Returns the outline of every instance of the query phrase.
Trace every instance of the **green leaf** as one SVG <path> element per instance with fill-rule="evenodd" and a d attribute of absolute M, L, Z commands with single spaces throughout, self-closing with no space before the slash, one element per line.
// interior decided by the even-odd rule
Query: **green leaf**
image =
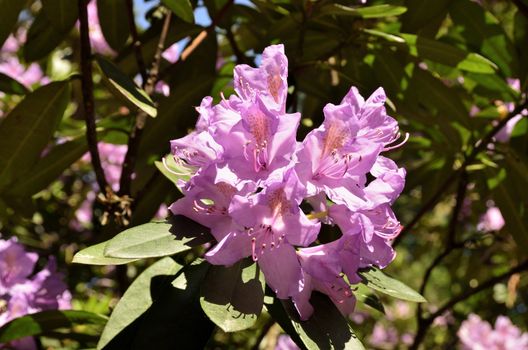
<path fill-rule="evenodd" d="M 202 285 L 200 303 L 207 316 L 218 326 L 225 332 L 233 332 L 246 329 L 254 325 L 262 310 L 263 305 L 265 281 L 262 272 L 258 269 L 257 264 L 250 260 L 245 259 L 229 267 L 219 266 L 211 266 L 206 276 Z"/>
<path fill-rule="evenodd" d="M 114 95 L 133 108 L 136 107 L 142 110 L 149 115 L 154 117 L 158 114 L 154 103 L 146 92 L 135 84 L 133 80 L 121 72 L 118 67 L 108 60 L 101 56 L 96 56 L 96 60 L 103 75 L 103 80 Z"/>
<path fill-rule="evenodd" d="M 112 49 L 119 51 L 124 47 L 128 39 L 129 35 L 128 19 L 126 18 L 127 14 L 126 0 L 97 0 L 97 8 L 99 21 L 103 35 L 106 41 Z"/>
<path fill-rule="evenodd" d="M 25 86 L 16 80 L 2 73 L 0 73 L 0 91 L 2 91 L 8 94 L 23 95 L 28 93 L 29 91 Z"/>
<path fill-rule="evenodd" d="M 494 73 L 497 67 L 493 62 L 478 54 L 474 53 L 470 53 L 456 47 L 440 41 L 421 36 L 410 34 L 400 34 L 402 41 L 407 45 L 402 45 L 407 48 L 409 53 L 413 56 L 437 62 L 469 72 L 489 74 Z M 394 34 L 389 37 L 385 33 L 371 30 L 364 30 L 370 34 L 375 35 L 391 42 L 401 43 L 401 41 L 396 40 Z"/>
<path fill-rule="evenodd" d="M 426 299 L 418 293 L 403 283 L 386 275 L 379 269 L 375 267 L 369 267 L 371 268 L 363 269 L 357 273 L 362 277 L 363 281 L 362 283 L 368 287 L 383 293 L 394 297 L 400 299 L 415 302 L 426 302 Z"/>
<path fill-rule="evenodd" d="M 166 277 L 173 279 L 176 272 L 183 267 L 176 263 L 172 258 L 166 257 L 153 264 L 139 275 L 130 286 L 119 301 L 112 313 L 97 345 L 98 350 L 104 348 L 110 341 L 147 311 L 152 305 L 154 301 L 152 293 L 152 284 L 155 279 Z"/>
<path fill-rule="evenodd" d="M 25 60 L 29 62 L 40 60 L 52 52 L 62 41 L 65 37 L 67 33 L 57 30 L 51 23 L 47 16 L 46 16 L 42 10 L 35 19 L 28 30 L 26 43 L 23 47 L 23 55 Z"/>
<path fill-rule="evenodd" d="M 68 103 L 70 95 L 69 81 L 61 81 L 46 85 L 27 95 L 6 117 L 0 126 L 0 190 L 29 171 L 40 157 L 43 150 L 51 138 L 60 121 Z"/>
<path fill-rule="evenodd" d="M 177 16 L 185 21 L 190 23 L 194 23 L 194 18 L 193 9 L 191 4 L 189 0 L 162 0 L 162 3 L 166 6 Z"/>
<path fill-rule="evenodd" d="M 212 240 L 207 228 L 206 228 L 183 216 L 175 216 L 164 222 L 153 222 L 141 225 L 125 230 L 110 240 L 106 246 L 104 254 L 109 257 L 124 258 L 132 258 L 134 259 L 167 256 L 189 250 L 194 246 L 203 244 Z"/>
<path fill-rule="evenodd" d="M 18 20 L 19 15 L 20 13 L 27 3 L 27 1 L 21 0 L 14 1 L 12 0 L 0 0 L 0 8 L 2 11 L 2 18 L 0 22 L 0 47 L 2 47 L 5 41 L 9 36 Z"/>
<path fill-rule="evenodd" d="M 352 16 L 366 18 L 380 18 L 392 16 L 396 16 L 405 13 L 407 10 L 407 8 L 402 6 L 388 5 L 387 4 L 364 7 L 350 7 L 339 4 L 331 4 L 323 7 L 320 12 L 320 15 L 339 15 Z"/>
<path fill-rule="evenodd" d="M 165 164 L 159 161 L 155 161 L 155 165 L 158 170 L 169 180 L 177 186 L 180 184 L 180 181 L 189 181 L 195 170 L 185 166 L 177 164 L 172 156 L 169 155 L 164 158 L 165 160 Z"/>
<path fill-rule="evenodd" d="M 78 17 L 78 7 L 76 1 L 68 0 L 42 0 L 42 10 L 56 30 L 60 32 L 67 33 L 72 29 Z"/>
<path fill-rule="evenodd" d="M 120 265 L 130 263 L 139 259 L 126 259 L 107 257 L 103 254 L 108 241 L 107 241 L 86 248 L 76 253 L 73 258 L 72 262 L 77 264 L 98 265 Z"/>
<path fill-rule="evenodd" d="M 13 195 L 27 197 L 37 193 L 45 188 L 59 177 L 69 166 L 80 158 L 87 150 L 87 144 L 85 136 L 57 145 L 50 150 L 44 157 L 39 159 L 26 176 L 19 178 L 7 191 L 9 195 Z"/>
<path fill-rule="evenodd" d="M 185 349 L 203 349 L 208 342 L 215 325 L 208 319 L 201 309 L 199 301 L 200 287 L 210 266 L 208 263 L 198 260 L 180 270 L 171 284 L 166 278 L 153 280 L 151 290 L 158 293 L 153 305 L 139 322 L 139 327 L 130 335 L 131 343 L 117 349 L 151 349 L 162 350 Z"/>
<path fill-rule="evenodd" d="M 311 296 L 310 302 L 314 308 L 314 312 L 308 321 L 300 321 L 293 305 L 290 301 L 282 301 L 282 307 L 289 316 L 290 320 L 285 322 L 284 317 L 280 315 L 282 311 L 280 306 L 274 303 L 274 305 L 266 305 L 274 319 L 281 319 L 281 325 L 287 323 L 282 327 L 291 335 L 293 330 L 295 333 L 291 339 L 298 338 L 308 350 L 333 349 L 363 350 L 365 349 L 348 322 L 339 311 L 330 299 L 325 295 L 315 292 Z"/>
<path fill-rule="evenodd" d="M 518 69 L 518 63 L 515 53 L 515 48 L 496 18 L 477 3 L 467 0 L 457 0 L 452 3 L 449 9 L 449 12 L 454 24 L 460 26 L 460 30 L 463 30 L 463 40 L 465 40 L 470 50 L 479 52 L 495 63 L 503 72 L 504 76 L 509 77 L 515 76 Z"/>
<path fill-rule="evenodd" d="M 74 325 L 104 325 L 108 319 L 104 316 L 86 311 L 62 310 L 50 310 L 24 316 L 11 321 L 0 328 L 0 344 L 6 343 L 18 339 L 28 336 L 34 336 L 43 334 L 61 328 L 67 328 L 71 329 Z"/>
<path fill-rule="evenodd" d="M 376 295 L 367 287 L 363 284 L 358 284 L 353 286 L 352 285 L 353 292 L 358 302 L 362 303 L 384 314 L 385 314 L 384 306 Z"/>
<path fill-rule="evenodd" d="M 405 0 L 404 3 L 408 10 L 401 18 L 402 26 L 401 32 L 415 32 L 428 25 L 433 21 L 446 16 L 448 5 L 454 0 L 437 0 L 433 1 L 415 0 Z"/>

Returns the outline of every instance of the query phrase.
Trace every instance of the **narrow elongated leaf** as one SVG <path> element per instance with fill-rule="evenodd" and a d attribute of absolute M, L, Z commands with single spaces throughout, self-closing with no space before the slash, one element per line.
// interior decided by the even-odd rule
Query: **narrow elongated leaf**
<path fill-rule="evenodd" d="M 440 41 L 421 36 L 410 34 L 401 34 L 401 37 L 396 36 L 373 30 L 366 30 L 364 31 L 384 39 L 398 44 L 405 43 L 405 45 L 397 45 L 406 47 L 411 55 L 421 58 L 437 62 L 469 72 L 489 74 L 494 73 L 497 68 L 495 64 L 486 58 L 476 53 L 470 53 L 456 47 Z M 402 38 L 398 41 L 396 38 Z"/>
<path fill-rule="evenodd" d="M 97 0 L 97 8 L 99 21 L 103 35 L 106 41 L 114 50 L 119 51 L 125 46 L 129 36 L 129 30 L 127 16 L 126 0 Z"/>
<path fill-rule="evenodd" d="M 162 3 L 170 9 L 177 16 L 185 21 L 190 23 L 194 23 L 194 18 L 193 9 L 191 4 L 189 0 L 162 0 Z"/>
<path fill-rule="evenodd" d="M 70 328 L 75 325 L 81 324 L 88 325 L 104 325 L 108 319 L 104 316 L 86 311 L 62 310 L 48 310 L 14 319 L 0 328 L 0 344 L 5 343 L 28 336 L 34 336 L 43 334 L 61 328 Z"/>
<path fill-rule="evenodd" d="M 200 245 L 210 241 L 212 239 L 206 228 L 183 216 L 175 216 L 164 222 L 153 222 L 134 227 L 126 230 L 122 232 L 108 242 L 104 254 L 109 257 L 124 258 L 143 258 L 167 256 L 182 252 L 190 249 L 194 246 Z"/>
<path fill-rule="evenodd" d="M 96 59 L 99 67 L 103 75 L 103 80 L 116 97 L 122 99 L 125 103 L 133 108 L 137 107 L 154 118 L 157 114 L 156 107 L 154 103 L 145 91 L 136 85 L 133 80 L 121 72 L 117 66 L 116 66 L 108 60 L 101 56 L 97 56 Z"/>
<path fill-rule="evenodd" d="M 104 250 L 108 241 L 107 241 L 86 248 L 76 253 L 73 258 L 72 262 L 74 263 L 92 265 L 120 265 L 129 263 L 138 260 L 136 259 L 126 259 L 106 257 L 104 254 Z"/>
<path fill-rule="evenodd" d="M 403 283 L 386 275 L 379 269 L 375 267 L 370 267 L 370 268 L 362 270 L 358 272 L 366 286 L 399 299 L 417 302 L 426 302 L 426 299 L 417 292 Z"/>
<path fill-rule="evenodd" d="M 60 32 L 66 33 L 70 31 L 73 27 L 78 17 L 78 9 L 76 1 L 66 0 L 42 0 L 42 10 L 56 30 Z"/>
<path fill-rule="evenodd" d="M 25 60 L 30 62 L 39 60 L 45 57 L 55 49 L 62 41 L 68 33 L 57 30 L 51 23 L 47 16 L 46 16 L 42 10 L 36 17 L 28 31 L 26 43 L 23 47 L 23 53 Z"/>
<path fill-rule="evenodd" d="M 280 306 L 275 303 L 271 305 L 266 306 L 274 318 L 278 317 L 284 325 L 283 329 L 290 334 L 293 330 L 296 334 L 291 338 L 301 342 L 308 350 L 318 350 L 322 349 L 329 350 L 337 349 L 360 350 L 365 349 L 361 342 L 347 321 L 328 297 L 324 295 L 316 292 L 312 294 L 310 302 L 314 308 L 314 312 L 308 321 L 300 321 L 293 305 L 290 301 L 282 301 L 282 307 L 289 316 L 290 320 L 285 322 L 283 317 L 279 316 L 282 312 Z"/>
<path fill-rule="evenodd" d="M 2 19 L 0 22 L 0 47 L 2 47 L 5 41 L 9 36 L 18 20 L 19 15 L 22 10 L 26 5 L 27 1 L 23 0 L 14 1 L 10 0 L 0 0 L 0 9 L 2 9 Z"/>
<path fill-rule="evenodd" d="M 68 81 L 61 81 L 46 85 L 27 95 L 7 116 L 0 126 L 0 190 L 17 178 L 29 171 L 39 158 L 42 151 L 48 143 L 60 121 L 68 103 L 70 92 Z"/>
<path fill-rule="evenodd" d="M 200 303 L 207 316 L 218 326 L 225 332 L 233 332 L 246 329 L 254 325 L 263 307 L 265 281 L 263 275 L 253 261 L 245 259 L 229 267 L 219 266 L 211 266 L 206 276 L 202 285 Z"/>
<path fill-rule="evenodd" d="M 29 91 L 25 86 L 13 78 L 2 73 L 0 73 L 0 91 L 10 94 L 23 95 L 28 93 Z"/>
<path fill-rule="evenodd" d="M 155 279 L 167 277 L 172 280 L 177 271 L 183 267 L 178 264 L 171 258 L 167 257 L 158 261 L 140 274 L 129 287 L 113 311 L 108 322 L 105 327 L 97 346 L 98 350 L 104 348 L 112 339 L 129 326 L 149 309 L 152 305 L 154 301 L 154 297 L 152 294 L 152 284 Z"/>
<path fill-rule="evenodd" d="M 405 13 L 407 10 L 407 8 L 402 6 L 388 5 L 385 4 L 381 5 L 370 6 L 364 7 L 350 7 L 339 4 L 333 4 L 325 6 L 321 9 L 320 15 L 339 15 L 352 16 L 366 18 L 380 18 L 392 16 L 396 16 Z"/>
<path fill-rule="evenodd" d="M 25 197 L 30 196 L 44 189 L 61 175 L 69 166 L 80 158 L 87 150 L 87 143 L 85 137 L 81 137 L 74 140 L 63 143 L 52 148 L 47 155 L 42 158 L 33 166 L 28 175 L 21 178 L 12 185 L 8 190 L 8 194 Z"/>

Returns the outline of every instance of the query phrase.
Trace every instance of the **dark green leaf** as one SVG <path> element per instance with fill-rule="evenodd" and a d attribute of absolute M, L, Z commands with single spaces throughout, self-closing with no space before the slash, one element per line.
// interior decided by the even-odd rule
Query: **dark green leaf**
<path fill-rule="evenodd" d="M 156 262 L 139 275 L 130 286 L 119 301 L 112 313 L 105 327 L 97 346 L 98 350 L 104 348 L 117 335 L 130 325 L 149 309 L 153 305 L 152 285 L 154 279 L 166 276 L 170 278 L 176 274 L 182 267 L 171 258 L 167 257 Z"/>
<path fill-rule="evenodd" d="M 78 7 L 76 1 L 68 0 L 42 0 L 42 10 L 48 19 L 57 31 L 65 33 L 69 32 L 73 27 L 78 17 Z"/>
<path fill-rule="evenodd" d="M 339 4 L 332 4 L 323 7 L 320 12 L 320 15 L 339 15 L 352 16 L 366 18 L 380 18 L 384 17 L 395 16 L 405 13 L 408 8 L 401 6 L 387 5 L 387 4 L 364 7 L 350 7 Z"/>
<path fill-rule="evenodd" d="M 136 85 L 133 80 L 120 71 L 118 67 L 108 60 L 101 56 L 96 56 L 97 63 L 103 74 L 103 80 L 116 97 L 122 99 L 125 103 L 133 108 L 136 107 L 142 110 L 149 115 L 154 117 L 158 114 L 154 103 L 145 91 Z"/>
<path fill-rule="evenodd" d="M 7 191 L 9 195 L 15 195 L 25 197 L 30 196 L 44 189 L 61 175 L 69 166 L 80 158 L 87 150 L 86 137 L 81 137 L 74 140 L 63 143 L 54 147 L 32 167 L 27 176 L 22 177 L 17 181 Z"/>
<path fill-rule="evenodd" d="M 39 60 L 45 57 L 55 49 L 63 40 L 67 33 L 57 30 L 51 23 L 47 16 L 46 16 L 42 10 L 36 17 L 28 31 L 26 43 L 23 47 L 23 53 L 25 60 L 30 62 Z"/>
<path fill-rule="evenodd" d="M 194 246 L 200 245 L 210 241 L 212 239 L 206 228 L 183 216 L 173 216 L 168 221 L 160 222 L 153 222 L 134 227 L 126 230 L 122 232 L 108 242 L 104 254 L 109 257 L 124 258 L 141 258 L 158 257 L 176 254 L 190 249 Z"/>
<path fill-rule="evenodd" d="M 489 74 L 494 73 L 497 68 L 495 64 L 479 54 L 467 52 L 454 46 L 435 40 L 424 37 L 411 34 L 401 34 L 401 38 L 409 52 L 413 56 L 437 62 L 466 71 L 478 73 L 485 73 Z M 383 38 L 391 42 L 402 43 L 396 39 L 398 37 L 381 32 L 370 30 L 365 30 L 366 32 Z"/>
<path fill-rule="evenodd" d="M 63 310 L 48 310 L 14 319 L 0 328 L 0 344 L 5 343 L 28 336 L 40 335 L 59 328 L 73 328 L 71 327 L 78 324 L 91 325 L 104 325 L 108 319 L 101 315 L 85 311 Z"/>
<path fill-rule="evenodd" d="M 162 350 L 185 349 L 203 349 L 208 341 L 214 328 L 214 324 L 210 322 L 201 309 L 199 299 L 200 287 L 210 266 L 207 262 L 196 261 L 182 269 L 172 283 L 165 283 L 166 279 L 164 277 L 163 282 L 156 280 L 157 287 L 150 290 L 162 289 L 165 285 L 165 293 L 158 298 L 142 319 L 139 327 L 132 338 L 132 344 L 128 347 L 120 347 L 134 350 L 153 349 Z"/>
<path fill-rule="evenodd" d="M 386 275 L 379 269 L 375 267 L 371 267 L 358 272 L 364 281 L 362 283 L 368 287 L 399 299 L 415 302 L 426 302 L 426 299 L 418 293 L 403 283 Z"/>
<path fill-rule="evenodd" d="M 361 342 L 347 321 L 328 297 L 324 295 L 316 292 L 312 294 L 310 301 L 314 309 L 314 312 L 308 321 L 300 321 L 296 311 L 291 302 L 287 301 L 282 301 L 282 305 L 286 311 L 290 318 L 290 325 L 285 324 L 285 329 L 290 335 L 293 329 L 300 340 L 308 350 L 329 350 L 337 349 L 363 350 L 365 349 Z M 277 314 L 277 310 L 273 310 L 273 306 L 268 308 L 273 317 Z"/>
<path fill-rule="evenodd" d="M 6 117 L 0 126 L 0 189 L 9 184 L 31 169 L 40 156 L 43 150 L 48 143 L 60 121 L 68 103 L 70 95 L 69 81 L 61 81 L 46 85 L 27 95 Z"/>
<path fill-rule="evenodd" d="M 2 91 L 8 94 L 12 94 L 21 95 L 27 94 L 29 91 L 25 86 L 16 80 L 2 73 L 0 73 L 0 91 Z"/>
<path fill-rule="evenodd" d="M 229 267 L 219 266 L 211 266 L 206 276 L 202 285 L 200 302 L 203 310 L 210 319 L 225 332 L 233 332 L 246 329 L 254 325 L 261 312 L 263 305 L 265 281 L 263 275 L 254 262 L 247 259 L 245 259 Z"/>
<path fill-rule="evenodd" d="M 22 10 L 28 1 L 20 0 L 15 1 L 11 0 L 0 0 L 0 8 L 2 11 L 2 18 L 0 22 L 0 47 L 2 47 L 5 41 L 9 36 L 18 20 L 19 15 Z"/>
<path fill-rule="evenodd" d="M 452 3 L 449 10 L 452 19 L 455 25 L 459 25 L 463 31 L 463 38 L 467 43 L 468 47 L 473 51 L 479 52 L 495 63 L 502 71 L 505 77 L 516 76 L 518 69 L 518 63 L 513 45 L 495 17 L 478 4 L 469 0 L 457 0 Z"/>
<path fill-rule="evenodd" d="M 415 32 L 428 25 L 435 19 L 446 17 L 448 5 L 454 0 L 437 0 L 433 1 L 415 0 L 405 0 L 404 3 L 408 10 L 401 18 L 402 24 L 401 32 Z"/>
<path fill-rule="evenodd" d="M 120 265 L 129 263 L 138 260 L 136 259 L 125 259 L 106 257 L 104 253 L 105 248 L 108 241 L 107 241 L 86 248 L 76 253 L 73 258 L 72 263 L 84 264 L 91 265 Z"/>
<path fill-rule="evenodd" d="M 97 0 L 97 8 L 99 21 L 103 35 L 106 41 L 114 50 L 119 51 L 124 47 L 128 39 L 129 35 L 128 19 L 126 18 L 127 14 L 126 0 Z"/>
<path fill-rule="evenodd" d="M 177 16 L 185 21 L 190 23 L 194 23 L 194 18 L 193 9 L 191 4 L 189 0 L 162 0 L 162 3 L 170 9 Z"/>

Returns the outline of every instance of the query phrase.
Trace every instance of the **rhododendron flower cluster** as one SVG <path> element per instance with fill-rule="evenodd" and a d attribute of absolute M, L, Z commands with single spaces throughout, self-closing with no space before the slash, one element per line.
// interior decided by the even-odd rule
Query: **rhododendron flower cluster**
<path fill-rule="evenodd" d="M 365 100 L 353 86 L 339 105 L 327 104 L 323 110 L 325 119 L 321 126 L 311 131 L 301 143 L 296 137 L 301 114 L 286 112 L 288 62 L 282 44 L 265 48 L 259 69 L 239 64 L 234 71 L 235 94 L 215 105 L 210 97 L 205 97 L 197 109 L 199 116 L 195 131 L 180 139 L 171 141 L 171 149 L 176 162 L 193 174 L 189 181 L 180 180 L 180 188 L 185 196 L 169 207 L 173 214 L 184 215 L 209 228 L 217 242 L 204 256 L 212 264 L 229 266 L 246 257 L 251 257 L 263 271 L 266 281 L 280 299 L 292 299 L 302 319 L 308 319 L 314 310 L 308 301 L 313 290 L 327 294 L 344 315 L 349 315 L 354 311 L 355 301 L 351 285 L 359 282 L 358 269 L 374 265 L 384 269 L 396 256 L 390 244 L 402 228 L 390 207 L 404 187 L 405 170 L 381 154 L 402 144 L 393 144 L 400 136 L 397 123 L 384 109 L 385 95 L 381 87 Z M 341 229 L 342 236 L 328 243 L 318 238 L 322 223 L 336 225 Z M 308 202 L 314 211 L 306 212 L 299 206 Z"/>
<path fill-rule="evenodd" d="M 520 329 L 513 325 L 508 317 L 504 316 L 500 316 L 496 319 L 494 328 L 487 322 L 483 320 L 476 314 L 470 314 L 467 320 L 463 322 L 457 333 L 463 349 L 468 350 L 486 349 L 489 350 L 528 350 L 528 333 L 523 333 Z"/>
<path fill-rule="evenodd" d="M 15 318 L 45 310 L 60 309 L 70 309 L 71 296 L 61 274 L 57 272 L 55 259 L 50 258 L 46 267 L 37 273 L 32 274 L 39 256 L 35 253 L 26 252 L 24 248 L 14 237 L 8 240 L 0 240 L 0 327 Z M 30 349 L 35 347 L 34 341 L 30 338 L 13 345 L 15 348 Z"/>

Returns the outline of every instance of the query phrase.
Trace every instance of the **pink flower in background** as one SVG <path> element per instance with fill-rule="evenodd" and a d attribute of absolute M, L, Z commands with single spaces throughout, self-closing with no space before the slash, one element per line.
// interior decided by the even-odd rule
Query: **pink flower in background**
<path fill-rule="evenodd" d="M 485 214 L 481 217 L 480 221 L 477 226 L 477 229 L 484 232 L 497 231 L 501 230 L 505 226 L 505 221 L 499 208 L 495 206 L 490 206 L 487 210 Z"/>
<path fill-rule="evenodd" d="M 385 113 L 385 93 L 380 87 L 366 101 L 353 86 L 340 105 L 327 104 L 324 109 L 325 119 L 322 125 L 308 134 L 302 143 L 296 139 L 301 114 L 285 114 L 288 63 L 282 44 L 265 48 L 260 67 L 236 66 L 234 72 L 235 94 L 213 106 L 212 97 L 205 97 L 197 109 L 199 116 L 195 131 L 180 139 L 171 141 L 171 150 L 176 164 L 190 172 L 190 180 L 177 185 L 186 196 L 169 206 L 173 214 L 186 216 L 210 228 L 218 243 L 206 253 L 206 259 L 212 264 L 229 266 L 250 255 L 263 271 L 267 283 L 281 299 L 292 298 L 302 320 L 311 317 L 313 309 L 309 301 L 313 290 L 327 294 L 344 316 L 352 317 L 356 301 L 350 284 L 360 283 L 357 269 L 374 265 L 384 269 L 396 256 L 389 242 L 401 232 L 401 227 L 390 207 L 402 191 L 405 181 L 405 170 L 380 154 L 404 144 L 392 145 L 399 138 L 398 123 Z M 335 241 L 314 245 L 322 223 L 340 226 L 342 234 Z M 321 212 L 307 214 L 300 208 L 304 200 Z"/>
<path fill-rule="evenodd" d="M 27 253 L 24 248 L 14 237 L 8 240 L 0 240 L 0 327 L 15 318 L 45 310 L 64 309 L 71 309 L 71 295 L 63 281 L 63 275 L 57 272 L 55 258 L 50 257 L 47 266 L 32 276 L 38 256 L 36 253 Z M 36 346 L 31 338 L 25 338 L 10 345 L 17 349 L 32 349 Z"/>
<path fill-rule="evenodd" d="M 392 327 L 388 327 L 378 321 L 374 326 L 371 334 L 368 339 L 368 342 L 372 345 L 378 348 L 385 349 L 394 349 L 395 345 L 399 344 L 399 338 L 398 331 Z"/>
<path fill-rule="evenodd" d="M 509 141 L 514 128 L 516 125 L 523 117 L 528 115 L 528 109 L 526 109 L 521 112 L 521 114 L 517 115 L 508 121 L 504 127 L 495 135 L 496 140 L 504 143 Z M 507 79 L 508 83 L 513 90 L 520 91 L 520 79 Z M 512 112 L 515 107 L 514 103 L 506 103 L 507 112 Z"/>
<path fill-rule="evenodd" d="M 285 334 L 281 334 L 277 339 L 277 343 L 275 347 L 275 350 L 300 350 L 300 349 L 291 338 L 289 335 Z"/>
<path fill-rule="evenodd" d="M 112 56 L 116 54 L 106 41 L 104 37 L 101 29 L 99 20 L 98 16 L 96 0 L 92 0 L 88 5 L 87 10 L 88 14 L 89 30 L 90 41 L 93 51 L 100 54 Z"/>
<path fill-rule="evenodd" d="M 528 350 L 528 333 L 523 333 L 515 326 L 511 322 L 506 316 L 499 316 L 496 321 L 494 330 L 489 323 L 481 319 L 478 315 L 470 314 L 467 320 L 463 322 L 457 333 L 463 350 Z"/>
<path fill-rule="evenodd" d="M 45 77 L 39 65 L 35 63 L 33 63 L 26 67 L 21 64 L 16 56 L 15 56 L 4 59 L 0 59 L 0 73 L 7 75 L 14 79 L 18 81 L 27 87 L 30 87 L 38 83 L 45 84 L 49 82 L 49 78 Z"/>
<path fill-rule="evenodd" d="M 117 145 L 103 142 L 99 142 L 98 145 L 99 153 L 102 167 L 109 185 L 111 186 L 114 191 L 119 191 L 119 183 L 122 170 L 122 166 L 127 150 L 127 145 Z M 99 190 L 96 183 L 92 183 L 93 191 L 88 192 L 84 201 L 75 213 L 75 220 L 70 223 L 70 227 L 79 231 L 82 227 L 91 223 L 92 219 L 92 211 L 93 203 L 96 197 L 96 192 Z M 87 153 L 80 159 L 85 162 L 90 162 L 91 158 L 89 153 Z"/>

